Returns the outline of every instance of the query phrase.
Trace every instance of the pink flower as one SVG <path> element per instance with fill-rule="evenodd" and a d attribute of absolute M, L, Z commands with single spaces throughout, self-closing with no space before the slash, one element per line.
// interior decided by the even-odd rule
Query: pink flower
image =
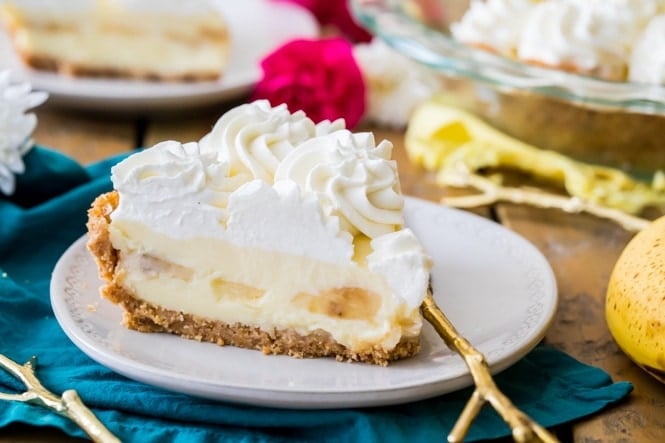
<path fill-rule="evenodd" d="M 353 128 L 363 116 L 366 108 L 365 86 L 362 74 L 352 52 L 352 45 L 341 37 L 317 40 L 292 40 L 276 50 L 262 60 L 263 77 L 256 87 L 252 99 L 267 99 L 274 107 L 285 102 L 291 112 L 302 110 L 315 122 L 344 118 L 348 128 Z"/>
<path fill-rule="evenodd" d="M 331 25 L 335 27 L 346 37 L 352 41 L 357 42 L 368 42 L 373 38 L 365 29 L 359 26 L 351 15 L 348 6 L 347 0 L 275 0 L 286 2 L 294 3 L 310 11 L 321 25 Z"/>

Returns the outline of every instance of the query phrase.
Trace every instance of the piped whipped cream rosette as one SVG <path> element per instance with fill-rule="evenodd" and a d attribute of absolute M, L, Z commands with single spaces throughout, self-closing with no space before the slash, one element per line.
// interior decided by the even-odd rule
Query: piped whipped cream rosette
<path fill-rule="evenodd" d="M 474 0 L 467 12 L 460 21 L 451 25 L 451 34 L 462 42 L 535 64 L 590 75 L 609 80 L 620 81 L 628 79 L 635 81 L 661 83 L 659 76 L 641 74 L 653 55 L 635 47 L 644 39 L 648 28 L 652 32 L 657 25 L 650 26 L 659 14 L 665 13 L 665 0 Z M 658 53 L 657 48 L 662 45 L 658 42 L 653 48 L 653 53 Z M 636 76 L 630 73 L 638 70 Z M 653 37 L 647 38 L 655 43 Z"/>
<path fill-rule="evenodd" d="M 25 169 L 22 156 L 30 150 L 33 145 L 31 135 L 37 124 L 37 119 L 35 115 L 26 111 L 43 103 L 47 99 L 47 94 L 42 92 L 33 92 L 29 83 L 12 83 L 9 71 L 0 71 L 0 193 L 7 195 L 13 194 L 15 189 L 15 174 L 22 174 Z"/>
<path fill-rule="evenodd" d="M 665 84 L 665 12 L 653 17 L 644 31 L 637 40 L 631 55 L 629 76 L 629 80 L 636 82 L 659 84 Z"/>
<path fill-rule="evenodd" d="M 201 152 L 214 153 L 219 161 L 228 164 L 232 174 L 244 176 L 248 179 L 259 179 L 272 182 L 274 173 L 281 161 L 299 144 L 315 136 L 328 134 L 345 127 L 342 118 L 333 122 L 325 121 L 316 124 L 301 111 L 291 114 L 285 104 L 273 108 L 267 100 L 260 100 L 247 105 L 237 107 L 224 114 L 215 125 L 212 131 L 200 140 Z"/>
<path fill-rule="evenodd" d="M 516 56 L 516 50 L 521 37 L 521 33 L 531 11 L 538 2 L 537 0 L 472 0 L 467 11 L 460 21 L 451 25 L 451 32 L 454 37 L 463 42 L 486 49 L 494 51 L 502 55 L 511 57 Z"/>
<path fill-rule="evenodd" d="M 315 124 L 301 112 L 291 113 L 283 106 L 271 107 L 266 101 L 258 101 L 230 110 L 199 143 L 164 142 L 124 160 L 112 169 L 113 193 L 100 196 L 91 209 L 89 246 L 107 283 L 101 294 L 125 307 L 127 326 L 140 330 L 172 332 L 189 338 L 302 357 L 332 356 L 381 364 L 417 353 L 422 321 L 419 309 L 429 282 L 430 260 L 412 231 L 404 226 L 403 201 L 395 162 L 390 159 L 392 146 L 387 140 L 376 144 L 372 134 L 346 131 L 342 121 Z"/>

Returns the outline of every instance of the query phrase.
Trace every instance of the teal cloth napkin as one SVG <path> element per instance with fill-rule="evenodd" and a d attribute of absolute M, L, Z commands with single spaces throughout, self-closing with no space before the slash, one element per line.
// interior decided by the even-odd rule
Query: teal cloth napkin
<path fill-rule="evenodd" d="M 427 400 L 396 406 L 315 411 L 275 409 L 210 401 L 164 390 L 125 378 L 94 362 L 70 342 L 56 322 L 49 303 L 49 280 L 56 261 L 69 245 L 85 232 L 86 212 L 95 196 L 110 189 L 109 170 L 123 155 L 84 168 L 56 151 L 35 147 L 25 158 L 27 172 L 17 178 L 17 193 L 10 198 L 0 196 L 0 352 L 21 363 L 37 354 L 39 361 L 37 374 L 46 387 L 58 394 L 67 389 L 76 389 L 84 401 L 122 442 L 200 442 L 215 441 L 248 442 L 313 441 L 332 442 L 422 442 L 443 441 L 470 395 L 469 389 Z M 567 355 L 547 346 L 539 346 L 523 359 L 496 377 L 498 385 L 521 408 L 541 424 L 550 427 L 594 413 L 624 398 L 633 388 L 628 382 L 614 383 L 604 371 L 581 363 Z M 42 408 L 17 402 L 0 401 L 0 427 L 15 423 L 56 427 L 73 436 L 86 435 L 71 422 Z M 468 441 L 488 439 L 509 435 L 509 430 L 492 409 L 485 408 L 468 434 Z M 23 385 L 0 370 L 0 391 L 22 392 Z"/>

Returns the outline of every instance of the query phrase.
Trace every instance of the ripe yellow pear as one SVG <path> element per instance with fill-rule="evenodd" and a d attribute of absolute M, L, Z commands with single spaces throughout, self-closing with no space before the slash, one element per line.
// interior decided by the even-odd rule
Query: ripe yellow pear
<path fill-rule="evenodd" d="M 661 217 L 653 222 L 631 239 L 617 261 L 612 272 L 607 290 L 605 315 L 609 329 L 619 347 L 636 363 L 660 381 L 665 383 L 665 217 Z"/>

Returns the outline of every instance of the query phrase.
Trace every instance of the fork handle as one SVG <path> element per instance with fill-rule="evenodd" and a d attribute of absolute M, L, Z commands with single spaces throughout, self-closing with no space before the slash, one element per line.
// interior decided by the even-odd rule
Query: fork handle
<path fill-rule="evenodd" d="M 547 443 L 554 443 L 559 441 L 546 430 L 532 420 L 516 407 L 512 403 L 497 387 L 492 376 L 488 363 L 483 354 L 478 350 L 462 335 L 457 331 L 455 327 L 439 307 L 433 297 L 431 290 L 429 290 L 421 306 L 421 311 L 424 317 L 433 327 L 449 348 L 461 356 L 470 372 L 476 388 L 472 396 L 452 430 L 448 438 L 450 442 L 458 442 L 463 440 L 472 422 L 480 411 L 485 402 L 489 402 L 494 409 L 498 412 L 511 428 L 514 440 L 519 442 L 532 441 L 535 437 L 540 441 Z"/>
<path fill-rule="evenodd" d="M 66 408 L 61 412 L 73 421 L 96 443 L 122 443 L 119 439 L 113 435 L 83 402 L 75 390 L 68 390 L 62 393 L 63 406 Z"/>

